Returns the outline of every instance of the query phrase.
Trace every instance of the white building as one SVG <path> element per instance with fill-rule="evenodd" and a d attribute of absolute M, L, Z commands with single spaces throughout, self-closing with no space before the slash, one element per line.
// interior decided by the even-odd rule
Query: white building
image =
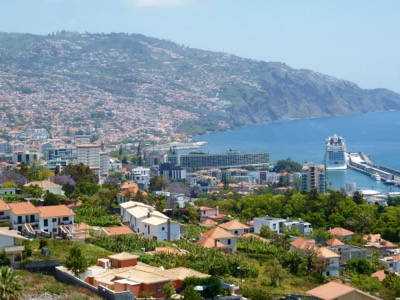
<path fill-rule="evenodd" d="M 180 224 L 177 222 L 171 221 L 171 219 L 160 212 L 157 211 L 152 207 L 139 202 L 129 201 L 121 204 L 121 214 L 123 222 L 127 222 L 130 228 L 132 228 L 136 233 L 140 234 L 144 237 L 154 239 L 160 241 L 165 241 L 180 240 Z"/>
<path fill-rule="evenodd" d="M 146 189 L 148 188 L 150 181 L 150 168 L 137 167 L 137 168 L 132 169 L 132 179 L 138 184 L 140 188 L 145 190 Z"/>
<path fill-rule="evenodd" d="M 66 206 L 64 205 L 56 205 L 52 206 L 41 206 L 36 208 L 39 210 L 39 229 L 43 230 L 43 231 L 51 233 L 55 235 L 62 235 L 63 233 L 67 234 L 73 232 L 74 223 L 74 219 L 75 213 Z"/>
<path fill-rule="evenodd" d="M 300 219 L 296 221 L 289 218 L 285 219 L 267 216 L 265 217 L 254 218 L 254 232 L 259 234 L 262 226 L 266 226 L 270 228 L 273 232 L 277 234 L 281 234 L 283 228 L 289 229 L 296 226 L 302 234 L 308 234 L 312 232 L 311 223 L 304 221 Z"/>
<path fill-rule="evenodd" d="M 101 167 L 100 150 L 100 144 L 80 144 L 76 146 L 77 150 L 77 163 L 82 163 L 89 166 L 96 174 L 100 174 Z"/>

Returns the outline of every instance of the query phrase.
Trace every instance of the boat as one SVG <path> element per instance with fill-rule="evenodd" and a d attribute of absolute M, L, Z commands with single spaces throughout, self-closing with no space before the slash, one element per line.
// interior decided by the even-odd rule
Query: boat
<path fill-rule="evenodd" d="M 325 165 L 327 170 L 343 170 L 347 169 L 346 143 L 344 138 L 335 134 L 327 138 L 326 141 Z"/>
<path fill-rule="evenodd" d="M 377 173 L 375 173 L 371 175 L 373 179 L 375 179 L 377 181 L 381 181 L 381 176 Z"/>

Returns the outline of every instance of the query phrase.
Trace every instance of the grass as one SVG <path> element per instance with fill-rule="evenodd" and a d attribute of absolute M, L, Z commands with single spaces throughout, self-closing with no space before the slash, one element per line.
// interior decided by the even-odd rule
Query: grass
<path fill-rule="evenodd" d="M 30 261 L 57 259 L 59 259 L 61 264 L 65 263 L 66 258 L 69 254 L 70 248 L 75 244 L 79 244 L 82 251 L 89 260 L 91 264 L 96 264 L 97 258 L 112 254 L 113 253 L 102 248 L 86 243 L 67 240 L 48 239 L 48 243 L 46 247 L 51 249 L 51 254 L 47 256 L 43 256 L 42 251 L 39 247 L 40 239 L 35 239 L 29 242 L 32 250 L 32 257 L 30 257 Z"/>
<path fill-rule="evenodd" d="M 25 270 L 16 270 L 17 274 L 23 282 L 23 296 L 39 296 L 46 293 L 49 294 L 61 295 L 66 295 L 64 299 L 78 300 L 95 299 L 102 299 L 102 298 L 84 288 L 77 287 L 68 285 L 57 281 L 53 276 L 36 273 L 32 273 Z"/>

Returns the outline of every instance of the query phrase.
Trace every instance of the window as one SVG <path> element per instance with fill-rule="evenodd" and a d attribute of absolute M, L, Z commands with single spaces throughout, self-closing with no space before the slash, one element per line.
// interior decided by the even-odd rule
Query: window
<path fill-rule="evenodd" d="M 4 212 L 0 212 L 0 215 L 3 216 L 4 214 Z"/>
<path fill-rule="evenodd" d="M 166 230 L 165 229 L 165 227 L 162 227 L 162 231 Z"/>
<path fill-rule="evenodd" d="M 48 219 L 44 219 L 44 226 L 47 227 L 48 225 Z"/>
<path fill-rule="evenodd" d="M 235 229 L 234 234 L 238 234 L 238 231 L 236 230 Z"/>
<path fill-rule="evenodd" d="M 57 222 L 57 218 L 52 218 L 52 222 L 54 223 Z"/>
<path fill-rule="evenodd" d="M 231 243 L 231 239 L 228 239 L 227 242 L 229 246 Z"/>
<path fill-rule="evenodd" d="M 63 217 L 62 220 L 64 221 L 68 221 L 69 219 L 69 217 Z"/>

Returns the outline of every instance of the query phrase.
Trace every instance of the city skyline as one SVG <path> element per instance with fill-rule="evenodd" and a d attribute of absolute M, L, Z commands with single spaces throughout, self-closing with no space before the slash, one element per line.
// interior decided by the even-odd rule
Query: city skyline
<path fill-rule="evenodd" d="M 190 0 L 148 0 L 92 1 L 63 0 L 11 1 L 7 0 L 2 2 L 0 31 L 46 34 L 62 30 L 82 32 L 117 32 L 138 33 L 157 38 L 165 39 L 194 48 L 231 53 L 239 56 L 258 60 L 283 62 L 294 68 L 312 70 L 354 82 L 362 88 L 387 88 L 400 93 L 400 42 L 395 38 L 400 22 L 396 15 L 400 7 L 400 3 L 396 1 L 373 2 L 360 0 L 348 2 L 340 0 L 333 3 L 326 1 L 266 1 Z"/>

